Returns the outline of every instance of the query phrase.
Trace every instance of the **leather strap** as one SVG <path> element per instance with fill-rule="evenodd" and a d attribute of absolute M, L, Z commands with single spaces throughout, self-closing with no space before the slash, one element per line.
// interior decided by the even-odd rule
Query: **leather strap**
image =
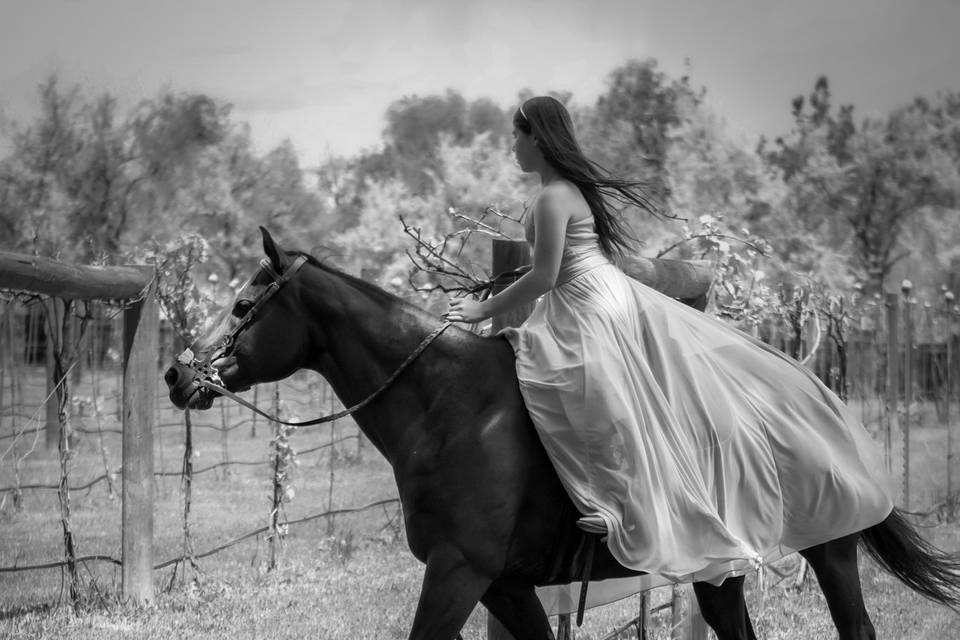
<path fill-rule="evenodd" d="M 268 414 L 249 402 L 219 385 L 205 379 L 198 380 L 198 384 L 203 387 L 229 398 L 273 422 L 291 426 L 308 426 L 331 422 L 350 415 L 368 405 L 380 396 L 399 376 L 408 367 L 428 348 L 430 344 L 444 332 L 452 323 L 446 320 L 442 325 L 425 337 L 417 347 L 395 371 L 382 383 L 380 387 L 360 402 L 339 412 L 311 420 L 299 422 L 289 422 Z"/>

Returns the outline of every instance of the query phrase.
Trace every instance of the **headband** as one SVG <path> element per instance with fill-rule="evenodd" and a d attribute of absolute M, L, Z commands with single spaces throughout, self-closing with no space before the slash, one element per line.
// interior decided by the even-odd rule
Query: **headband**
<path fill-rule="evenodd" d="M 519 111 L 524 120 L 528 120 L 527 116 L 525 114 L 523 109 L 523 105 L 521 104 L 519 107 Z"/>

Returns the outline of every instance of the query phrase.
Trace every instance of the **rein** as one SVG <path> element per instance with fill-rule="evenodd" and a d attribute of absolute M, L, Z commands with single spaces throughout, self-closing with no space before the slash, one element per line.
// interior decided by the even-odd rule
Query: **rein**
<path fill-rule="evenodd" d="M 201 378 L 196 381 L 202 387 L 229 398 L 271 421 L 284 425 L 295 426 L 308 426 L 331 422 L 350 415 L 368 405 L 380 396 L 399 376 L 438 337 L 453 323 L 446 321 L 424 338 L 417 347 L 377 389 L 360 402 L 339 412 L 311 420 L 296 422 L 285 421 L 263 411 L 256 406 L 208 379 Z"/>
<path fill-rule="evenodd" d="M 212 364 L 218 357 L 226 357 L 230 354 L 238 336 L 253 320 L 256 314 L 303 265 L 308 260 L 300 255 L 282 275 L 275 271 L 268 260 L 262 260 L 260 264 L 263 271 L 269 275 L 273 280 L 244 315 L 232 331 L 228 333 L 204 360 L 200 361 L 188 347 L 177 359 L 178 363 L 192 370 L 195 374 L 194 381 L 197 385 L 193 393 L 206 389 L 229 398 L 271 421 L 290 426 L 308 426 L 330 422 L 349 415 L 365 407 L 377 398 L 422 354 L 425 349 L 453 323 L 446 321 L 425 337 L 416 348 L 376 390 L 359 403 L 336 413 L 311 420 L 299 422 L 284 421 L 278 417 L 270 415 L 232 392 L 224 388 L 218 372 Z"/>

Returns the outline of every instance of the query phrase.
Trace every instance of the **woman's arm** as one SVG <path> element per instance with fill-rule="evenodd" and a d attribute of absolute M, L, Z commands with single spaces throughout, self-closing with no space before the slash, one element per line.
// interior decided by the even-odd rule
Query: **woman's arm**
<path fill-rule="evenodd" d="M 554 287 L 559 271 L 565 239 L 566 228 L 571 216 L 570 198 L 564 192 L 567 187 L 558 185 L 545 188 L 537 201 L 533 214 L 535 233 L 532 268 L 515 282 L 498 294 L 481 302 L 459 297 L 451 301 L 447 319 L 455 321 L 474 322 L 506 312 L 532 302 Z"/>

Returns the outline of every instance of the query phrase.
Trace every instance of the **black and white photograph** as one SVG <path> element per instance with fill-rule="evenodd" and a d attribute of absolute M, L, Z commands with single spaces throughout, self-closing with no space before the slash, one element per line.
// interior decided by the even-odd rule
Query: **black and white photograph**
<path fill-rule="evenodd" d="M 960 639 L 960 110 L 960 4 L 955 0 L 732 1 L 678 0 L 275 0 L 0 0 L 0 637 L 21 640 L 759 640 Z"/>

